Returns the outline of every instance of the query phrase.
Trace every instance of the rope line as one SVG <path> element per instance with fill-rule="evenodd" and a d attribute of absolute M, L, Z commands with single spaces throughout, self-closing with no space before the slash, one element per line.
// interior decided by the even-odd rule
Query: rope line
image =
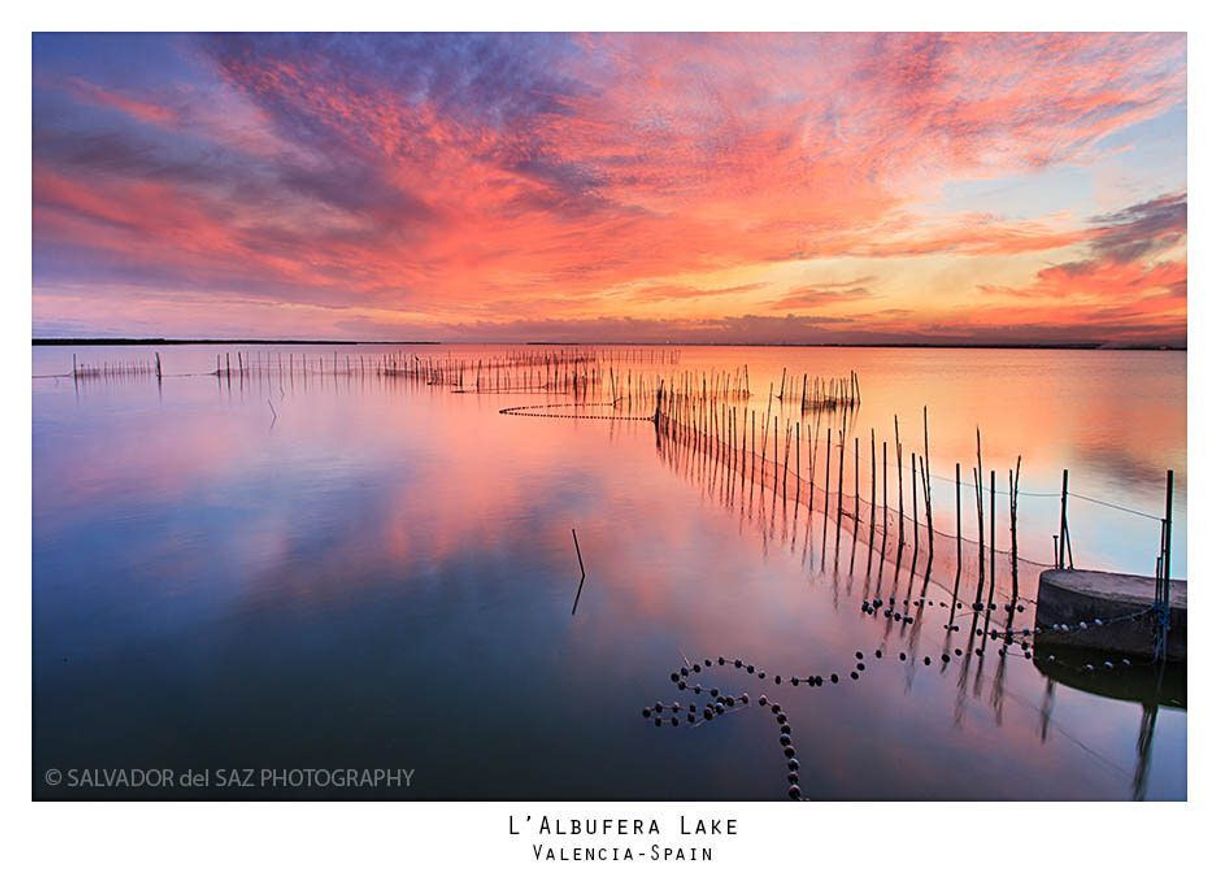
<path fill-rule="evenodd" d="M 507 415 L 563 419 L 607 420 L 614 421 L 653 421 L 653 416 L 633 415 L 605 415 L 576 413 L 558 414 L 544 410 L 559 408 L 575 408 L 600 406 L 617 407 L 617 401 L 612 402 L 594 403 L 566 402 L 546 404 L 513 406 L 498 410 L 500 414 Z"/>
<path fill-rule="evenodd" d="M 1155 521 L 1161 521 L 1162 517 L 1108 501 L 1102 500 L 1073 492 L 1068 492 L 1069 496 L 1116 510 L 1121 511 Z"/>

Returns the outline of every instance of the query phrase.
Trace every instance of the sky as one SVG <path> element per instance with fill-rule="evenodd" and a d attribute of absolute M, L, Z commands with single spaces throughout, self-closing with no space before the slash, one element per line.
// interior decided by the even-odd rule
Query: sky
<path fill-rule="evenodd" d="M 1184 344 L 1186 335 L 1186 63 L 1184 34 L 35 34 L 33 42 L 33 335 L 385 340 L 748 343 Z"/>

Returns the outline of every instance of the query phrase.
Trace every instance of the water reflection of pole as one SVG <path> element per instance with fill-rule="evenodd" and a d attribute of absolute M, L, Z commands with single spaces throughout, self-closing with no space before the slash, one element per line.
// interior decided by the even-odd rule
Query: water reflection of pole
<path fill-rule="evenodd" d="M 1166 658 L 1160 658 L 1154 694 L 1143 703 L 1143 707 L 1137 749 L 1137 761 L 1133 784 L 1133 795 L 1135 800 L 1140 801 L 1145 800 L 1149 776 L 1151 751 L 1166 664 Z M 1171 471 L 1169 471 L 1169 497 L 1171 482 Z"/>
<path fill-rule="evenodd" d="M 1040 710 L 1040 738 L 1042 742 L 1047 741 L 1048 732 L 1051 722 L 1052 713 L 1055 701 L 1055 681 L 1050 677 L 1046 676 L 1046 686 Z"/>
<path fill-rule="evenodd" d="M 1151 750 L 1158 711 L 1157 699 L 1143 704 L 1137 748 L 1137 762 L 1134 775 L 1133 786 L 1133 796 L 1136 801 L 1145 801 L 1149 776 Z"/>

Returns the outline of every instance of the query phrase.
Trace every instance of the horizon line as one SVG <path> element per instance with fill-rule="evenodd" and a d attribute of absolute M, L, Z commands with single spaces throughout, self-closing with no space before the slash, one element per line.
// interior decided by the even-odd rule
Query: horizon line
<path fill-rule="evenodd" d="M 228 338 L 177 338 L 146 336 L 88 336 L 73 338 L 32 336 L 31 346 L 122 346 L 250 344 L 273 345 L 382 345 L 486 345 L 648 347 L 794 347 L 930 349 L 1073 350 L 1186 351 L 1188 345 L 1162 344 L 1123 344 L 1119 342 L 1091 341 L 1032 343 L 1026 342 L 951 342 L 939 341 L 917 342 L 735 342 L 587 341 L 559 341 L 539 339 L 526 341 L 462 340 L 375 340 L 268 338 L 250 337 Z"/>

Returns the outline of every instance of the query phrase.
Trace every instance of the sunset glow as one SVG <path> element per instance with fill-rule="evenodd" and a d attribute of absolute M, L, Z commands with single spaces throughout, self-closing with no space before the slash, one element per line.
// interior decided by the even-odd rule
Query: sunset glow
<path fill-rule="evenodd" d="M 520 341 L 1109 343 L 1183 345 L 1186 317 L 1185 37 L 1181 34 L 675 35 L 134 36 L 45 34 L 34 37 L 34 334 Z"/>

